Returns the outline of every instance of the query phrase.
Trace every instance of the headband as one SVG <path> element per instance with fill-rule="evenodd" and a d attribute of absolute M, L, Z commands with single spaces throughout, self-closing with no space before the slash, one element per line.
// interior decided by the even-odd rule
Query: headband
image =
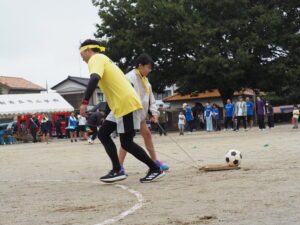
<path fill-rule="evenodd" d="M 98 49 L 102 52 L 106 51 L 105 50 L 105 47 L 104 47 L 97 45 L 88 45 L 84 46 L 79 49 L 80 51 L 81 52 L 87 49 L 97 48 Z"/>

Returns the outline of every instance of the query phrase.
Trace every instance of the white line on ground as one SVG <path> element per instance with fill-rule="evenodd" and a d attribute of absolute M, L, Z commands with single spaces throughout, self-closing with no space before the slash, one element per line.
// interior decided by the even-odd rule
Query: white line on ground
<path fill-rule="evenodd" d="M 115 223 L 120 220 L 131 214 L 142 207 L 143 207 L 144 198 L 143 198 L 142 194 L 124 185 L 114 184 L 113 186 L 120 188 L 127 191 L 128 192 L 134 194 L 138 201 L 134 206 L 127 210 L 112 218 L 106 220 L 100 223 L 94 224 L 95 225 L 103 225 Z M 87 181 L 69 180 L 0 180 L 0 182 L 20 182 L 31 183 L 40 182 L 38 183 L 47 182 L 61 182 L 82 183 L 86 183 L 99 184 L 99 182 L 93 181 Z"/>

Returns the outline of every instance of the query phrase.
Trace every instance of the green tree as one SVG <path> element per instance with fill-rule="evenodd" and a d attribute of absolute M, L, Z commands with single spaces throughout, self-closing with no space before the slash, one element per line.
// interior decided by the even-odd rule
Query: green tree
<path fill-rule="evenodd" d="M 93 0 L 93 4 L 99 8 L 99 15 L 102 22 L 97 25 L 97 31 L 94 36 L 100 39 L 107 48 L 107 54 L 125 70 L 132 62 L 133 58 L 142 52 L 147 52 L 154 58 L 156 67 L 150 79 L 155 90 L 160 91 L 167 85 L 176 84 L 180 93 L 184 94 L 196 91 L 203 91 L 217 88 L 221 94 L 223 102 L 232 97 L 234 91 L 249 88 L 282 93 L 289 88 L 292 83 L 299 82 L 300 47 L 300 3 L 295 0 L 284 1 L 276 0 L 226 0 L 220 1 L 210 0 Z"/>

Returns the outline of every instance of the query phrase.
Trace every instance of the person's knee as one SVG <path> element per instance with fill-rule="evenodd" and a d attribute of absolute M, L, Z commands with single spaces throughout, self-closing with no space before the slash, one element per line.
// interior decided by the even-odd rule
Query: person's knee
<path fill-rule="evenodd" d="M 100 129 L 97 135 L 98 135 L 99 140 L 103 143 L 104 142 L 109 138 L 110 138 L 110 134 L 104 131 L 104 129 Z"/>

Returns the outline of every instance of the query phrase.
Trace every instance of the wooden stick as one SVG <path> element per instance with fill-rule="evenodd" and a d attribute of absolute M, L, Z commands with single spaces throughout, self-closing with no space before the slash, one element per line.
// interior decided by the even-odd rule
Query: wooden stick
<path fill-rule="evenodd" d="M 237 170 L 241 168 L 238 166 L 221 165 L 207 165 L 209 166 L 205 166 L 198 169 L 204 171 L 215 171 L 230 170 Z"/>

